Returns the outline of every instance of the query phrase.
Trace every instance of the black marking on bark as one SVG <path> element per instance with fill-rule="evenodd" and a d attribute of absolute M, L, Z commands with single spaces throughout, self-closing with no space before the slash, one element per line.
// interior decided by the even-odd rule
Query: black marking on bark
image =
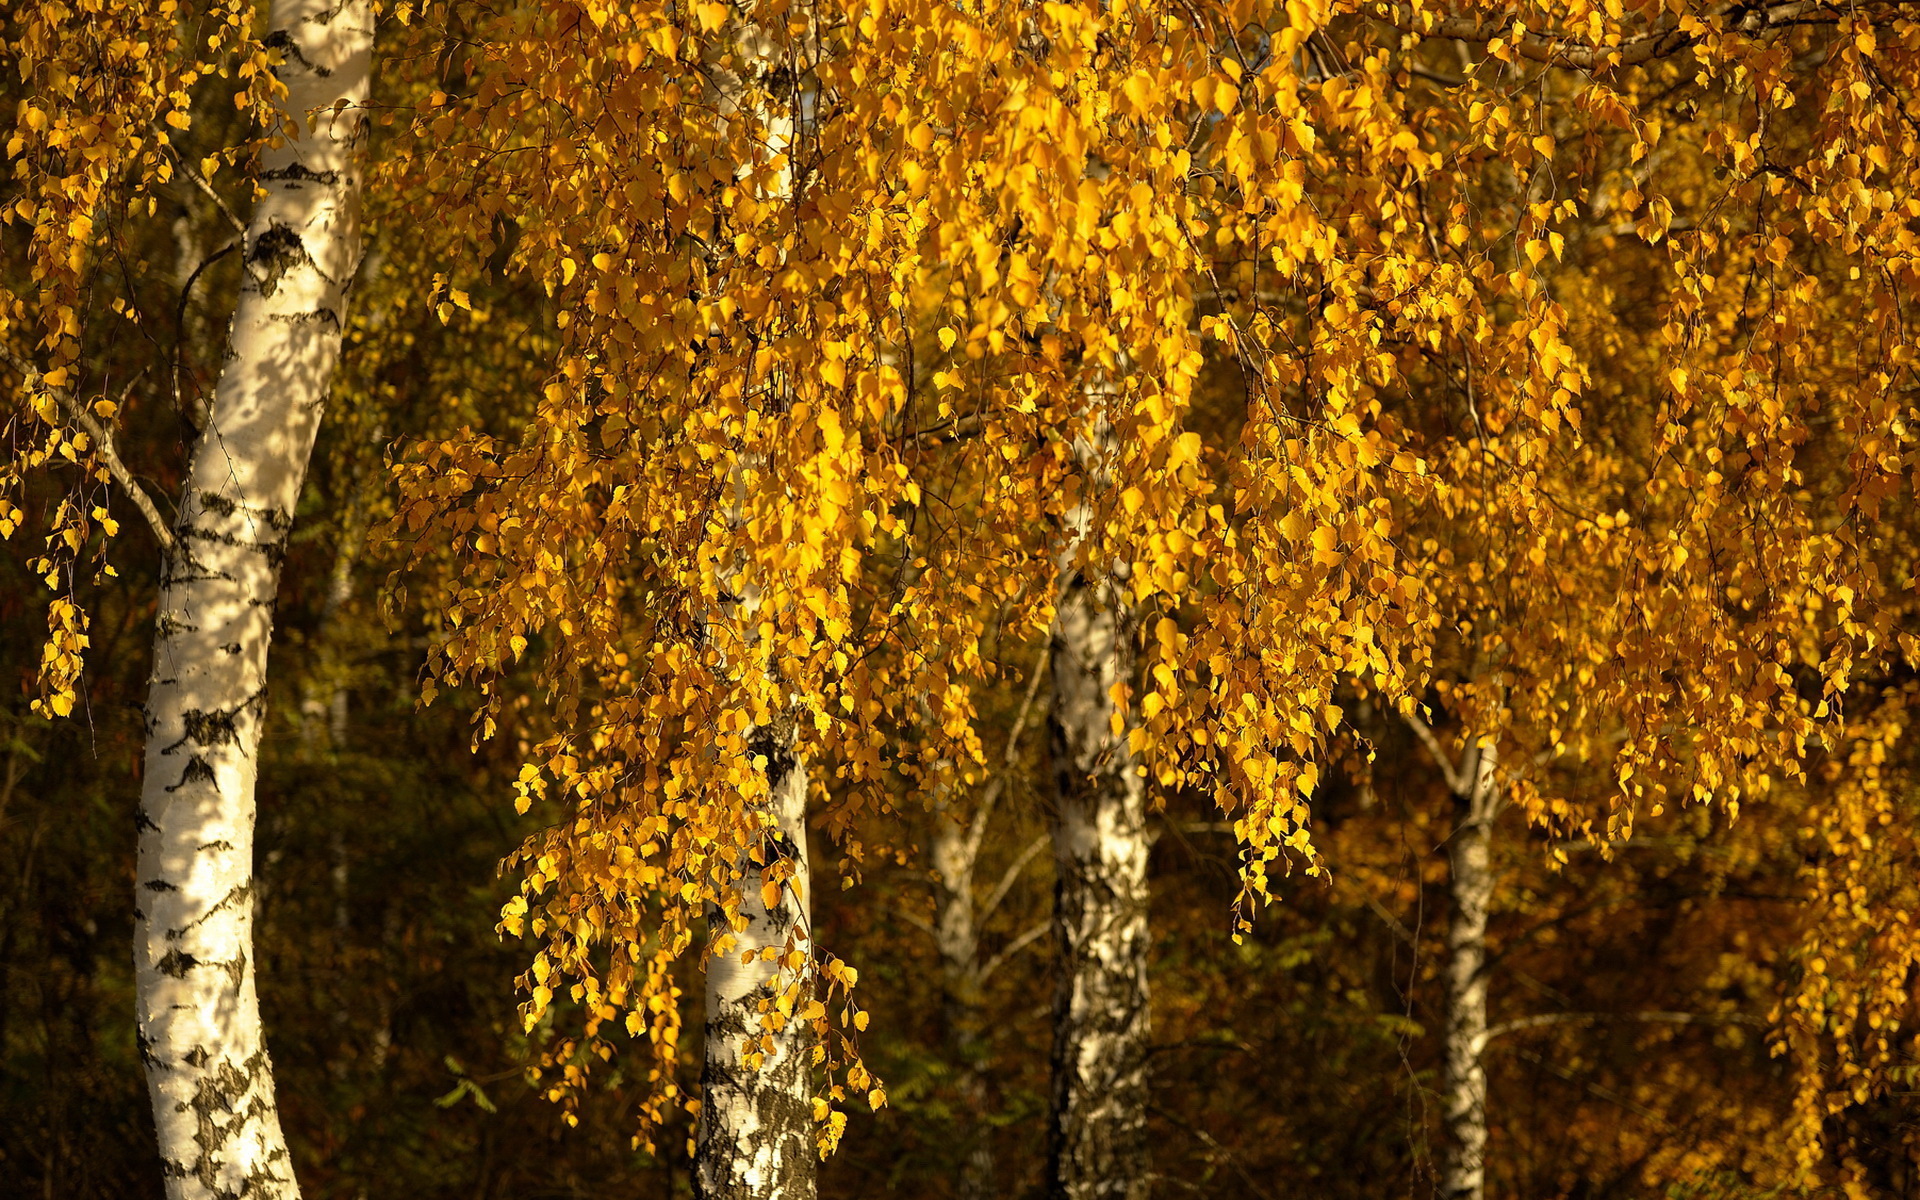
<path fill-rule="evenodd" d="M 266 1058 L 262 1050 L 241 1064 L 225 1061 L 202 1076 L 188 1105 L 197 1117 L 195 1139 L 198 1151 L 192 1172 L 209 1194 L 222 1200 L 236 1200 L 254 1190 L 252 1175 L 238 1192 L 219 1187 L 220 1149 L 237 1133 L 241 1132 L 261 1110 L 258 1096 L 242 1107 Z"/>
<path fill-rule="evenodd" d="M 286 274 L 311 260 L 299 236 L 290 227 L 276 223 L 256 238 L 247 259 L 252 275 L 264 297 L 271 297 Z"/>
<path fill-rule="evenodd" d="M 217 492 L 203 491 L 200 498 L 202 507 L 207 510 L 223 517 L 231 517 L 239 508 L 238 502 Z"/>
<path fill-rule="evenodd" d="M 220 900 L 186 925 L 168 930 L 166 935 L 169 940 L 177 939 L 193 928 L 229 906 L 250 900 L 254 885 L 250 879 L 247 883 L 235 886 Z M 236 965 L 240 959 L 221 964 L 237 974 Z"/>
<path fill-rule="evenodd" d="M 156 832 L 160 829 L 148 815 L 144 806 L 138 806 L 135 812 L 135 826 L 137 834 L 151 831 Z"/>
<path fill-rule="evenodd" d="M 317 76 L 324 78 L 330 77 L 332 69 L 320 66 L 307 59 L 286 29 L 271 31 L 262 41 L 262 45 L 267 48 L 280 48 L 286 52 L 288 60 L 297 62 Z"/>
<path fill-rule="evenodd" d="M 136 1036 L 137 1051 L 145 1067 L 150 1070 L 159 1069 L 171 1069 L 171 1065 L 166 1063 L 158 1056 L 154 1052 L 152 1039 L 142 1030 L 136 1029 Z"/>
<path fill-rule="evenodd" d="M 185 731 L 183 740 L 190 740 L 204 746 L 220 746 L 235 742 L 238 738 L 236 719 L 241 709 L 227 712 L 194 709 L 182 714 Z"/>
<path fill-rule="evenodd" d="M 203 1068 L 212 1056 L 203 1046 L 197 1046 L 183 1055 L 183 1061 L 196 1069 Z"/>
<path fill-rule="evenodd" d="M 296 324 L 317 323 L 330 324 L 337 329 L 341 325 L 336 311 L 329 307 L 322 307 L 305 313 L 282 313 L 270 314 L 270 320 L 286 324 Z"/>
<path fill-rule="evenodd" d="M 178 782 L 165 789 L 169 794 L 198 782 L 214 782 L 217 777 L 213 769 L 203 757 L 195 756 L 186 766 Z"/>
<path fill-rule="evenodd" d="M 242 646 L 237 642 L 233 642 L 225 644 L 221 648 L 222 652 L 231 655 L 237 655 L 241 653 Z"/>
<path fill-rule="evenodd" d="M 230 574 L 208 569 L 195 558 L 185 563 L 170 560 L 163 583 L 163 588 L 208 581 L 233 582 Z M 193 528 L 179 530 L 177 546 L 186 547 L 188 539 L 202 535 Z M 187 627 L 196 631 L 198 627 Z"/>
<path fill-rule="evenodd" d="M 748 744 L 749 756 L 764 756 L 768 763 L 765 772 L 770 792 L 778 790 L 798 763 L 789 739 L 775 726 L 758 727 L 753 733 Z"/>
<path fill-rule="evenodd" d="M 181 890 L 175 884 L 161 879 L 155 879 L 144 882 L 142 886 L 150 891 L 159 892 L 168 892 Z"/>
<path fill-rule="evenodd" d="M 171 951 L 155 964 L 155 969 L 165 975 L 175 978 L 184 979 L 186 975 L 199 966 L 200 962 L 195 956 L 176 949 Z"/>
<path fill-rule="evenodd" d="M 234 848 L 232 843 L 223 839 L 220 839 L 200 844 L 196 849 L 202 853 L 213 851 L 231 852 Z"/>
<path fill-rule="evenodd" d="M 341 174 L 338 170 L 315 171 L 301 163 L 295 162 L 285 167 L 263 172 L 260 178 L 264 181 L 293 181 L 317 183 L 330 186 L 340 182 Z"/>
<path fill-rule="evenodd" d="M 238 718 L 249 709 L 264 705 L 266 693 L 264 686 L 230 710 L 189 710 L 183 714 L 183 736 L 162 750 L 161 754 L 171 754 L 185 743 L 192 742 L 201 747 L 216 747 L 239 743 Z"/>
<path fill-rule="evenodd" d="M 157 632 L 161 638 L 169 639 L 184 633 L 197 632 L 198 626 L 186 623 L 174 612 L 163 612 L 156 619 Z"/>

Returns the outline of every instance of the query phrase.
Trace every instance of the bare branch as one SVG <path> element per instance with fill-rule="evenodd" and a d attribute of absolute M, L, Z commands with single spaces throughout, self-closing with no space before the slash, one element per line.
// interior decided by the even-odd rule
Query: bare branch
<path fill-rule="evenodd" d="M 1030 671 L 1026 691 L 1003 750 L 1001 768 L 987 786 L 967 832 L 967 854 L 969 863 L 975 862 L 984 840 L 987 823 L 1005 787 L 1008 775 L 1016 761 L 1019 745 L 1029 719 L 1042 679 L 1046 674 L 1050 653 L 1050 644 L 1043 646 Z"/>
<path fill-rule="evenodd" d="M 1384 922 L 1399 940 L 1408 945 L 1416 945 L 1416 938 L 1412 931 L 1372 895 L 1367 895 L 1366 902 L 1371 911 Z"/>
<path fill-rule="evenodd" d="M 936 930 L 931 923 L 908 908 L 903 907 L 896 910 L 906 922 L 929 936 L 936 936 Z"/>
<path fill-rule="evenodd" d="M 995 911 L 1025 868 L 1049 842 L 1048 835 L 1040 835 L 1027 845 L 1008 868 L 979 909 L 977 919 L 982 924 Z"/>
<path fill-rule="evenodd" d="M 1034 924 L 1010 941 L 999 953 L 995 955 L 981 968 L 979 978 L 983 983 L 996 970 L 1020 951 L 1047 933 L 1051 927 L 1051 919 Z"/>
<path fill-rule="evenodd" d="M 1426 748 L 1439 768 L 1450 791 L 1459 796 L 1467 791 L 1468 785 L 1460 767 L 1456 767 L 1450 756 L 1446 752 L 1429 724 L 1416 714 L 1408 714 L 1404 717 L 1408 725 Z"/>
<path fill-rule="evenodd" d="M 1684 1025 L 1718 1025 L 1735 1024 L 1756 1027 L 1765 1025 L 1759 1018 L 1737 1013 L 1711 1014 L 1659 1011 L 1625 1013 L 1573 1012 L 1538 1014 L 1503 1022 L 1486 1029 L 1476 1041 L 1475 1053 L 1480 1052 L 1491 1040 L 1509 1033 L 1559 1024 L 1576 1023 L 1633 1022 Z"/>
<path fill-rule="evenodd" d="M 1233 1169 L 1254 1196 L 1261 1200 L 1272 1200 L 1272 1197 L 1246 1169 L 1232 1151 L 1223 1145 L 1206 1130 L 1190 1123 L 1173 1113 L 1154 1104 L 1151 1109 L 1157 1115 L 1195 1137 L 1208 1147 L 1215 1162 L 1223 1161 Z"/>
<path fill-rule="evenodd" d="M 100 423 L 85 403 L 64 388 L 48 384 L 40 371 L 4 344 L 0 344 L 0 357 L 22 374 L 26 387 L 44 389 L 93 444 L 96 455 L 123 489 L 147 523 L 165 553 L 171 554 L 175 547 L 175 536 L 151 496 L 119 456 L 109 429 Z"/>
<path fill-rule="evenodd" d="M 1515 36 L 1510 23 L 1486 25 L 1471 18 L 1453 18 L 1441 21 L 1430 30 L 1394 21 L 1403 31 L 1425 37 L 1484 43 L 1500 39 L 1519 55 L 1542 64 L 1587 72 L 1620 66 L 1635 66 L 1675 54 L 1693 45 L 1697 38 L 1675 26 L 1613 45 L 1597 45 L 1574 38 L 1530 31 Z M 1825 9 L 1836 20 L 1839 12 L 1831 5 L 1810 0 L 1793 1 L 1750 10 L 1728 25 L 1729 31 L 1748 35 L 1803 23 L 1809 14 Z"/>
<path fill-rule="evenodd" d="M 247 226 L 233 211 L 212 187 L 209 181 L 195 169 L 173 145 L 168 136 L 160 136 L 159 143 L 174 162 L 178 170 L 183 174 L 204 194 L 210 199 L 240 237 L 244 239 L 247 233 Z"/>

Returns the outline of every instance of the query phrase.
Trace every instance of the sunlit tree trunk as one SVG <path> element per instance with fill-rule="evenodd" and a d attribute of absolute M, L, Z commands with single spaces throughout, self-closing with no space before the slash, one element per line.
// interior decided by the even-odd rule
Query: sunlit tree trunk
<path fill-rule="evenodd" d="M 763 1028 L 762 1013 L 793 980 L 793 973 L 761 958 L 762 950 L 786 951 L 791 937 L 807 932 L 810 884 L 805 825 L 807 777 L 790 729 L 763 728 L 751 735 L 750 753 L 764 759 L 769 808 L 777 827 L 764 837 L 764 850 L 747 864 L 739 910 L 745 928 L 734 929 L 717 909 L 708 917 L 714 939 L 732 932 L 733 950 L 713 956 L 708 963 L 702 1101 L 695 1168 L 696 1193 L 707 1200 L 809 1200 L 816 1191 L 806 1022 L 790 1019 L 779 1031 Z M 761 871 L 785 859 L 792 873 L 771 907 L 761 892 Z"/>
<path fill-rule="evenodd" d="M 245 264 L 226 364 L 178 506 L 175 543 L 164 562 L 146 723 L 147 743 L 139 818 L 135 951 L 139 1045 L 145 1061 L 168 1194 L 176 1200 L 295 1197 L 298 1193 L 279 1119 L 258 1006 L 252 933 L 256 758 L 266 703 L 265 677 L 280 566 L 339 349 L 348 287 L 358 261 L 359 153 L 371 58 L 372 20 L 359 0 L 274 0 L 266 43 L 280 52 L 285 110 L 299 121 L 299 135 L 261 154 L 261 189 L 246 237 Z M 309 133 L 307 113 L 326 109 Z"/>
<path fill-rule="evenodd" d="M 796 983 L 794 973 L 782 967 L 783 952 L 810 936 L 810 880 L 806 828 L 807 773 L 790 713 L 748 733 L 749 752 L 765 777 L 766 811 L 748 815 L 764 823 L 759 852 L 742 865 L 739 929 L 717 907 L 709 911 L 710 938 L 717 944 L 732 933 L 732 950 L 711 955 L 707 970 L 702 1101 L 694 1168 L 695 1193 L 704 1200 L 810 1200 L 815 1195 L 817 1167 L 811 1106 L 810 1026 L 792 1018 L 776 1029 L 763 1021 L 763 1013 Z M 750 115 L 772 155 L 784 152 L 792 137 L 792 118 L 759 102 L 779 61 L 771 39 L 756 23 L 741 21 L 733 43 L 738 71 L 722 66 L 709 72 L 724 120 Z M 744 567 L 728 581 L 740 628 L 753 629 L 760 591 Z M 762 473 L 765 463 L 749 459 L 736 464 L 728 483 L 732 497 L 729 518 L 737 528 L 747 520 L 747 474 Z M 769 905 L 762 889 L 766 870 L 786 860 L 788 877 Z M 783 174 L 773 193 L 784 196 L 792 181 Z M 775 961 L 764 961 L 764 951 L 775 951 Z"/>
<path fill-rule="evenodd" d="M 1057 872 L 1055 920 L 1056 985 L 1047 1166 L 1047 1194 L 1062 1200 L 1137 1200 L 1147 1194 L 1146 1051 L 1149 1028 L 1147 863 L 1149 847 L 1143 779 L 1134 768 L 1124 725 L 1115 733 L 1113 686 L 1133 676 L 1132 630 L 1120 583 L 1103 571 L 1074 569 L 1070 556 L 1063 566 L 1051 636 L 1052 698 L 1050 748 L 1058 795 L 1053 838 Z M 1068 516 L 1075 541 L 1087 537 L 1095 514 L 1085 501 Z"/>

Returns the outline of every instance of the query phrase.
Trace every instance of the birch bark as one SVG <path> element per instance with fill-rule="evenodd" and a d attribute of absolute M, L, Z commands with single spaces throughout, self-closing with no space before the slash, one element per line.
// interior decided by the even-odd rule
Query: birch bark
<path fill-rule="evenodd" d="M 1124 726 L 1115 734 L 1112 688 L 1133 676 L 1132 630 L 1118 580 L 1074 568 L 1079 543 L 1088 537 L 1095 514 L 1085 502 L 1068 515 L 1075 548 L 1063 557 L 1051 643 L 1052 700 L 1050 746 L 1058 796 L 1053 838 L 1057 872 L 1055 919 L 1056 986 L 1046 1193 L 1057 1200 L 1142 1200 L 1147 1195 L 1146 1046 L 1149 1029 L 1146 782 L 1134 769 Z M 1083 462 L 1098 455 L 1089 447 Z"/>
<path fill-rule="evenodd" d="M 965 1110 L 960 1176 L 955 1194 L 962 1200 L 985 1200 L 992 1195 L 993 1161 L 991 1144 L 981 1123 L 988 1109 L 988 1090 L 984 1072 L 987 1048 L 980 947 L 973 892 L 976 853 L 972 830 L 986 821 L 987 813 L 976 814 L 976 826 L 961 826 L 942 805 L 937 805 L 930 859 L 938 882 L 934 934 L 941 961 L 943 1016 L 958 1076 L 958 1091 Z"/>
<path fill-rule="evenodd" d="M 709 957 L 705 990 L 706 1012 L 701 1108 L 694 1166 L 694 1193 L 703 1200 L 812 1200 L 816 1177 L 808 1054 L 809 1026 L 790 1019 L 778 1030 L 764 1029 L 761 1016 L 793 981 L 777 960 L 792 940 L 808 936 L 811 893 L 806 831 L 807 774 L 790 714 L 781 714 L 773 724 L 748 731 L 749 753 L 766 780 L 766 810 L 749 816 L 765 824 L 761 854 L 743 864 L 738 929 L 716 908 L 709 911 L 710 938 L 717 943 L 731 932 L 733 949 Z M 784 153 L 793 140 L 792 114 L 771 111 L 759 101 L 780 64 L 777 43 L 751 18 L 749 6 L 737 23 L 732 50 L 738 69 L 712 63 L 708 74 L 723 120 L 745 117 L 763 135 L 769 156 Z M 761 596 L 745 564 L 738 564 L 727 584 L 742 629 L 754 629 Z M 729 518 L 736 529 L 748 520 L 748 474 L 764 470 L 765 462 L 749 457 L 736 465 L 728 482 L 732 496 Z M 785 858 L 792 873 L 772 906 L 762 897 L 762 872 Z M 776 198 L 787 194 L 792 182 L 784 172 L 771 191 Z M 766 950 L 775 951 L 776 961 L 763 961 Z M 750 643 L 742 659 L 756 657 Z"/>
<path fill-rule="evenodd" d="M 192 456 L 171 550 L 165 555 L 146 720 L 147 746 L 138 819 L 135 958 L 139 1046 L 145 1063 L 170 1200 L 289 1199 L 299 1195 L 278 1115 L 257 1000 L 252 932 L 256 759 L 265 707 L 265 677 L 280 564 L 339 349 L 348 287 L 359 258 L 359 155 L 371 61 L 372 20 L 362 0 L 273 0 L 265 42 L 284 56 L 277 72 L 289 91 L 279 111 L 295 118 L 299 133 L 261 155 L 260 198 L 248 229 L 242 285 L 209 421 Z M 323 113 L 309 132 L 308 112 L 347 107 Z"/>
<path fill-rule="evenodd" d="M 1457 768 L 1450 766 L 1429 731 L 1422 735 L 1444 771 L 1459 814 L 1450 840 L 1448 954 L 1444 973 L 1446 986 L 1442 1111 L 1447 1130 L 1440 1193 L 1447 1200 L 1484 1200 L 1487 1137 L 1487 1083 L 1483 1057 L 1487 1038 L 1486 930 L 1495 881 L 1491 863 L 1491 829 L 1498 812 L 1497 754 L 1491 737 L 1467 750 Z"/>
<path fill-rule="evenodd" d="M 732 933 L 733 949 L 708 960 L 702 1099 L 695 1162 L 695 1193 L 706 1200 L 809 1200 L 815 1193 L 816 1156 L 813 1149 L 806 1023 L 790 1020 L 777 1033 L 762 1030 L 761 1013 L 776 1002 L 783 984 L 780 963 L 761 960 L 762 950 L 785 951 L 790 937 L 807 932 L 810 880 L 805 827 L 807 776 L 790 729 L 771 727 L 752 732 L 749 752 L 764 763 L 770 811 L 777 827 L 766 835 L 761 858 L 750 862 L 741 882 L 743 928 L 734 929 L 718 909 L 709 913 L 712 938 Z M 760 891 L 760 870 L 790 859 L 792 874 L 774 906 L 767 906 Z"/>

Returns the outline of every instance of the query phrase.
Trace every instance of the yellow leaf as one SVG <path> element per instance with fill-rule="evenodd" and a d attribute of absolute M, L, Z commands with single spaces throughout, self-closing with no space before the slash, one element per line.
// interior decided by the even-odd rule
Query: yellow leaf
<path fill-rule="evenodd" d="M 1314 562 L 1324 566 L 1337 565 L 1341 560 L 1341 556 L 1338 552 L 1339 538 L 1337 531 L 1329 526 L 1322 525 L 1315 529 L 1312 536 L 1314 548 Z"/>

